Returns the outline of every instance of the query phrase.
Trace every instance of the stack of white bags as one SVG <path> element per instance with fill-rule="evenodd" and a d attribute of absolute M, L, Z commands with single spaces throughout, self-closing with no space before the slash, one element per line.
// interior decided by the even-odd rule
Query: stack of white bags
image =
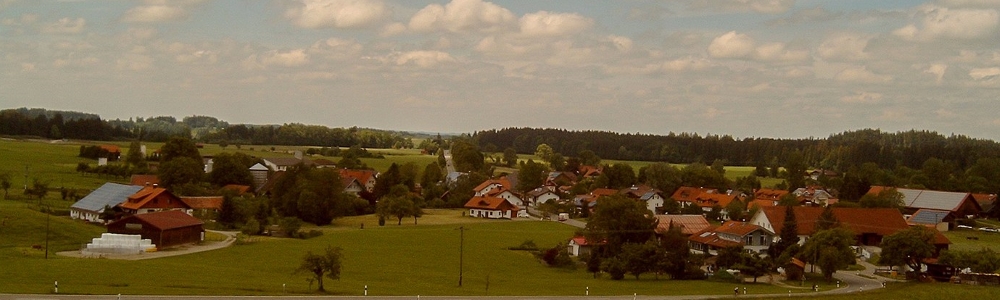
<path fill-rule="evenodd" d="M 86 249 L 82 250 L 82 254 L 139 254 L 155 248 L 150 239 L 142 239 L 140 235 L 134 235 L 107 233 L 103 233 L 100 238 L 94 238 L 91 243 L 86 244 Z"/>

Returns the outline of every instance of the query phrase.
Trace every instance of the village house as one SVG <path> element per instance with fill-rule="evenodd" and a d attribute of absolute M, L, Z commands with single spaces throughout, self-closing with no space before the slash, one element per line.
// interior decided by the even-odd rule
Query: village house
<path fill-rule="evenodd" d="M 824 207 L 828 205 L 836 204 L 839 200 L 821 186 L 810 186 L 806 187 L 800 188 L 792 191 L 800 205 L 805 206 L 817 206 Z"/>
<path fill-rule="evenodd" d="M 890 208 L 841 208 L 835 207 L 831 209 L 834 216 L 841 225 L 855 233 L 856 245 L 861 246 L 871 253 L 878 253 L 882 250 L 878 248 L 884 237 L 909 228 L 908 224 L 898 209 Z M 816 223 L 825 208 L 814 207 L 792 206 L 797 226 L 797 234 L 799 238 L 799 244 L 804 244 L 816 231 Z M 774 232 L 777 237 L 781 235 L 787 207 L 783 206 L 776 207 L 764 207 L 750 219 L 750 223 Z M 951 242 L 938 231 L 935 240 L 935 244 L 938 249 L 946 249 Z"/>
<path fill-rule="evenodd" d="M 912 214 L 921 209 L 927 209 L 949 211 L 954 219 L 975 217 L 981 213 L 982 209 L 971 193 L 938 191 L 901 188 L 895 188 L 896 191 L 903 195 L 903 204 L 905 208 L 905 213 Z M 868 193 L 875 195 L 891 187 L 879 186 L 872 186 Z"/>
<path fill-rule="evenodd" d="M 194 243 L 204 240 L 203 222 L 182 211 L 175 210 L 133 215 L 108 224 L 108 232 L 119 234 L 138 234 L 144 239 L 149 239 L 159 249 L 180 245 Z"/>
<path fill-rule="evenodd" d="M 117 205 L 118 209 L 127 214 L 133 215 L 172 210 L 181 210 L 186 211 L 192 208 L 186 204 L 179 198 L 164 188 L 153 185 L 142 187 L 142 189 L 131 195 L 123 202 Z"/>
<path fill-rule="evenodd" d="M 224 199 L 223 196 L 187 196 L 183 197 L 180 197 L 180 200 L 189 207 L 188 214 L 208 217 L 221 211 L 222 209 Z"/>
<path fill-rule="evenodd" d="M 657 235 L 661 235 L 670 230 L 671 226 L 679 228 L 684 236 L 689 236 L 702 231 L 712 226 L 703 215 L 656 215 L 658 223 L 655 232 Z"/>
<path fill-rule="evenodd" d="M 494 219 L 510 219 L 520 217 L 527 217 L 527 212 L 512 204 L 505 199 L 501 198 L 485 196 L 474 196 L 463 206 L 469 210 L 469 216 L 474 217 Z"/>
<path fill-rule="evenodd" d="M 624 195 L 629 198 L 636 199 L 646 204 L 647 208 L 648 209 L 655 214 L 659 208 L 663 207 L 665 201 L 661 191 L 646 185 L 634 185 L 630 187 L 620 190 L 619 193 Z"/>
<path fill-rule="evenodd" d="M 742 246 L 745 252 L 753 253 L 766 254 L 767 250 L 774 241 L 775 233 L 757 225 L 748 222 L 732 221 L 727 221 L 719 226 L 713 226 L 705 229 L 692 235 L 688 238 L 690 250 L 694 253 L 703 253 L 711 255 L 717 255 L 719 249 L 734 246 Z"/>
<path fill-rule="evenodd" d="M 340 178 L 354 178 L 365 192 L 373 192 L 378 174 L 376 171 L 372 170 L 340 169 Z"/>
<path fill-rule="evenodd" d="M 778 206 L 781 198 L 788 194 L 789 192 L 785 190 L 776 189 L 772 189 L 762 188 L 754 191 L 754 195 L 752 200 L 748 203 L 748 207 L 769 207 Z"/>
<path fill-rule="evenodd" d="M 540 187 L 528 192 L 526 196 L 526 199 L 530 205 L 535 206 L 541 205 L 546 203 L 550 201 L 556 201 L 560 199 L 559 195 L 553 191 L 549 189 L 544 187 Z"/>
<path fill-rule="evenodd" d="M 126 201 L 130 195 L 134 194 L 143 188 L 142 186 L 130 185 L 124 185 L 110 182 L 103 185 L 70 206 L 70 215 L 72 219 L 78 219 L 96 223 L 104 221 L 100 217 L 106 208 L 112 208 Z"/>
<path fill-rule="evenodd" d="M 594 244 L 589 241 L 583 236 L 576 236 L 567 241 L 567 250 L 570 256 L 574 256 L 587 255 L 592 253 Z"/>

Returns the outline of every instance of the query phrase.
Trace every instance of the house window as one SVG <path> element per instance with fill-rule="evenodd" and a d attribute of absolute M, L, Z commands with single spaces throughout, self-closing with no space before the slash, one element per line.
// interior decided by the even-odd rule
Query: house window
<path fill-rule="evenodd" d="M 765 245 L 766 242 L 765 241 L 766 237 L 763 235 L 761 235 L 759 236 L 760 240 L 760 244 L 758 245 Z"/>
<path fill-rule="evenodd" d="M 752 245 L 752 236 L 747 236 L 745 239 L 745 244 L 748 245 Z"/>

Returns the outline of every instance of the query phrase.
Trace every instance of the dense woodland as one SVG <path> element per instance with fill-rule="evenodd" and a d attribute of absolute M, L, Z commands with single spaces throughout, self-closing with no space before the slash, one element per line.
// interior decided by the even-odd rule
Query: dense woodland
<path fill-rule="evenodd" d="M 791 152 L 801 151 L 810 166 L 846 172 L 849 167 L 871 162 L 886 170 L 898 167 L 920 168 L 928 158 L 937 158 L 953 164 L 955 168 L 966 169 L 981 158 L 994 158 L 1000 156 L 1000 144 L 992 140 L 975 139 L 960 135 L 944 136 L 935 132 L 925 131 L 913 131 L 890 133 L 874 129 L 851 131 L 832 135 L 828 138 L 790 139 L 752 138 L 736 139 L 727 135 L 713 135 L 703 136 L 685 133 L 662 136 L 643 134 L 626 134 L 598 131 L 570 131 L 558 129 L 509 128 L 476 132 L 474 136 L 483 147 L 501 149 L 511 147 L 519 153 L 534 153 L 538 145 L 547 144 L 557 152 L 571 157 L 587 149 L 604 159 L 655 161 L 685 164 L 699 162 L 708 164 L 716 160 L 723 160 L 729 165 L 757 166 L 774 163 L 783 164 Z"/>
<path fill-rule="evenodd" d="M 164 116 L 123 120 L 101 120 L 98 115 L 75 112 L 20 108 L 0 111 L 0 135 L 27 136 L 54 139 L 117 140 L 136 140 L 158 142 L 163 142 L 174 136 L 186 137 L 202 142 L 253 145 L 295 145 L 337 147 L 359 146 L 365 148 L 413 148 L 413 142 L 398 132 L 353 127 L 349 128 L 329 128 L 324 126 L 308 125 L 294 123 L 281 125 L 231 125 L 214 117 L 200 116 L 185 117 L 179 121 L 175 117 Z"/>

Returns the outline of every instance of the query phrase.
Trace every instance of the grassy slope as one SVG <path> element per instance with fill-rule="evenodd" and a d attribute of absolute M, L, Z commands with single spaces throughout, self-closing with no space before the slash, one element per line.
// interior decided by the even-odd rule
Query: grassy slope
<path fill-rule="evenodd" d="M 1000 233 L 988 232 L 966 229 L 956 229 L 942 233 L 953 243 L 949 247 L 949 249 L 956 250 L 978 250 L 982 248 L 989 248 L 995 251 L 1000 251 Z M 973 237 L 978 239 L 973 240 L 967 238 Z"/>

